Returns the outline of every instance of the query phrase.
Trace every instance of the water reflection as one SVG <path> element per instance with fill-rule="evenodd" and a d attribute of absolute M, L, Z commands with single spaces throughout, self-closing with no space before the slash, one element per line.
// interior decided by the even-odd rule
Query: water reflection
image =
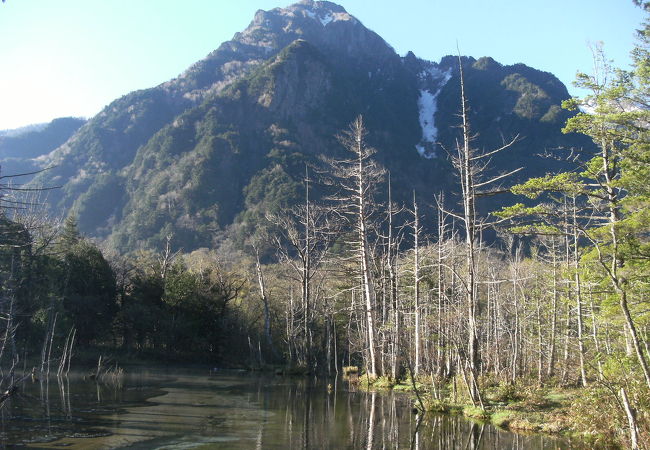
<path fill-rule="evenodd" d="M 0 444 L 6 445 L 23 445 L 50 448 L 65 446 L 75 448 L 190 448 L 206 445 L 210 448 L 237 449 L 313 449 L 317 448 L 356 449 L 469 449 L 570 448 L 576 448 L 577 444 L 538 436 L 522 436 L 504 432 L 492 427 L 449 416 L 419 416 L 411 413 L 411 400 L 400 394 L 355 392 L 344 382 L 330 381 L 329 385 L 313 379 L 293 379 L 278 377 L 260 377 L 243 374 L 224 374 L 213 376 L 182 371 L 142 371 L 127 375 L 122 385 L 102 385 L 71 374 L 70 378 L 52 378 L 29 384 L 1 410 Z"/>

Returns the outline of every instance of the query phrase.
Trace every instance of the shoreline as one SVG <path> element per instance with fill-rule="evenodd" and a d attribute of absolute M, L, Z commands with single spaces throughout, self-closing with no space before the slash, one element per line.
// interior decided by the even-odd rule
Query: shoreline
<path fill-rule="evenodd" d="M 418 381 L 417 388 L 424 404 L 425 413 L 456 415 L 484 424 L 490 424 L 500 429 L 519 434 L 540 434 L 552 437 L 577 439 L 589 446 L 609 448 L 625 448 L 626 444 L 609 430 L 586 427 L 577 421 L 571 411 L 575 403 L 589 393 L 585 389 L 576 388 L 498 385 L 484 390 L 484 407 L 474 406 L 461 396 L 454 401 L 446 397 L 435 399 L 430 387 Z M 414 403 L 414 412 L 422 410 L 410 380 L 405 380 L 395 383 L 382 377 L 370 381 L 362 375 L 358 377 L 357 385 L 359 389 L 369 391 L 390 391 L 403 393 L 410 396 Z"/>

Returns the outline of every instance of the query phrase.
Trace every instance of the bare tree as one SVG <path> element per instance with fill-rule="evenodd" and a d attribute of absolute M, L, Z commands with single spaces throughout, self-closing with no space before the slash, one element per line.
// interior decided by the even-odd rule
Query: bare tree
<path fill-rule="evenodd" d="M 312 365 L 313 307 L 312 283 L 315 276 L 326 256 L 337 233 L 338 228 L 331 209 L 321 205 L 314 205 L 310 199 L 310 181 L 308 169 L 306 167 L 305 180 L 305 203 L 290 209 L 283 214 L 267 215 L 267 219 L 277 228 L 277 232 L 271 237 L 281 260 L 290 266 L 301 286 L 301 301 L 303 314 L 302 321 L 303 345 L 305 352 L 304 358 L 307 365 Z"/>
<path fill-rule="evenodd" d="M 469 108 L 466 96 L 462 62 L 459 55 L 459 65 L 461 97 L 461 128 L 462 132 L 461 141 L 457 143 L 455 152 L 451 154 L 452 162 L 460 182 L 462 206 L 462 214 L 448 213 L 460 220 L 463 225 L 465 236 L 465 249 L 466 255 L 465 266 L 466 274 L 462 284 L 465 294 L 467 318 L 467 364 L 473 379 L 470 383 L 470 393 L 474 404 L 481 400 L 475 380 L 479 366 L 479 346 L 477 317 L 478 313 L 478 280 L 477 255 L 481 234 L 487 228 L 495 225 L 495 221 L 489 221 L 479 216 L 477 212 L 477 200 L 484 197 L 507 192 L 494 184 L 522 169 L 518 169 L 495 176 L 489 174 L 491 157 L 513 145 L 519 137 L 517 136 L 500 147 L 492 150 L 482 151 L 474 147 L 472 142 L 478 137 L 471 132 L 469 120 Z"/>
<path fill-rule="evenodd" d="M 413 194 L 413 221 L 412 225 L 413 229 L 413 239 L 414 245 L 413 252 L 414 254 L 413 265 L 414 311 L 414 364 L 413 371 L 415 376 L 419 375 L 421 360 L 421 304 L 420 285 L 421 281 L 420 252 L 420 237 L 421 229 L 419 219 L 418 207 L 415 192 Z"/>
<path fill-rule="evenodd" d="M 266 289 L 266 285 L 260 257 L 259 245 L 256 242 L 251 243 L 255 256 L 255 266 L 260 298 L 264 308 L 264 335 L 268 346 L 274 358 L 276 354 L 271 333 L 271 325 L 270 304 Z M 261 359 L 261 352 L 260 357 Z"/>
<path fill-rule="evenodd" d="M 327 161 L 340 189 L 332 198 L 337 201 L 341 208 L 339 213 L 353 225 L 356 236 L 350 243 L 354 251 L 354 257 L 358 262 L 358 273 L 364 301 L 367 332 L 367 341 L 369 357 L 369 375 L 378 375 L 376 340 L 375 310 L 376 306 L 375 276 L 372 270 L 373 262 L 373 256 L 371 244 L 372 222 L 376 206 L 374 200 L 373 192 L 383 178 L 385 170 L 376 163 L 372 157 L 376 151 L 367 145 L 365 140 L 367 133 L 364 125 L 362 116 L 358 116 L 350 125 L 349 129 L 345 131 L 338 136 L 340 143 L 352 154 L 351 158 L 335 160 L 331 159 Z"/>

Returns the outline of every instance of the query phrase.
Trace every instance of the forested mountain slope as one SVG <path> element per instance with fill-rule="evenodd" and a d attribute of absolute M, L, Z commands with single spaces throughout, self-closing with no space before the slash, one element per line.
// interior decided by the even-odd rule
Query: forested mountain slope
<path fill-rule="evenodd" d="M 57 167 L 40 175 L 35 184 L 63 187 L 49 196 L 52 209 L 64 213 L 75 212 L 82 233 L 106 239 L 120 250 L 162 246 L 166 235 L 174 233 L 176 244 L 188 249 L 213 245 L 215 236 L 227 234 L 232 224 L 244 221 L 254 224 L 263 212 L 277 210 L 295 203 L 301 196 L 306 163 L 317 167 L 321 156 L 336 156 L 343 151 L 335 136 L 361 113 L 369 131 L 368 142 L 378 150 L 377 158 L 390 172 L 396 201 L 407 201 L 414 189 L 425 199 L 442 190 L 450 190 L 455 182 L 447 155 L 455 146 L 460 104 L 458 57 L 446 56 L 438 63 L 421 60 L 411 53 L 401 58 L 384 40 L 335 3 L 306 0 L 288 7 L 257 12 L 250 26 L 175 79 L 150 89 L 133 92 L 111 103 L 40 164 Z M 537 156 L 553 147 L 589 146 L 588 140 L 560 134 L 567 115 L 559 104 L 570 95 L 557 77 L 520 64 L 506 67 L 490 58 L 462 57 L 472 126 L 477 147 L 497 146 L 519 134 L 518 142 L 491 162 L 498 172 L 524 165 L 519 180 L 545 174 L 561 163 Z"/>

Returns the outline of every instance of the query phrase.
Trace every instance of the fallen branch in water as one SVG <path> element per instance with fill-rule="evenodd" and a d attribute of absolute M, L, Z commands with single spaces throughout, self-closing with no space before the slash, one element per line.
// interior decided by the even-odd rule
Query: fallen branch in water
<path fill-rule="evenodd" d="M 0 396 L 0 409 L 4 404 L 4 402 L 12 396 L 18 389 L 21 383 L 26 379 L 32 376 L 32 372 L 20 378 L 7 388 Z"/>

